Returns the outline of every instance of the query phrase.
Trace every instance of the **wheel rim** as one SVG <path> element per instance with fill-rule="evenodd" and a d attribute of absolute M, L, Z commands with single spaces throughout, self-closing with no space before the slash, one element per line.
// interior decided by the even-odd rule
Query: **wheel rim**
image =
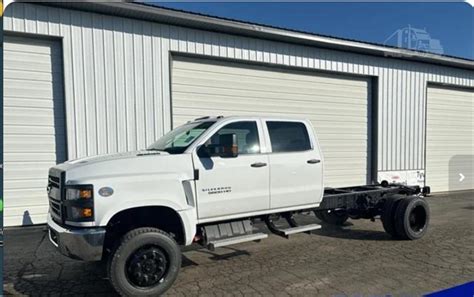
<path fill-rule="evenodd" d="M 419 205 L 414 207 L 411 211 L 409 215 L 409 221 L 410 229 L 417 233 L 419 233 L 423 231 L 425 227 L 426 223 L 427 214 L 425 208 L 421 205 Z"/>
<path fill-rule="evenodd" d="M 161 249 L 156 246 L 149 246 L 138 249 L 130 255 L 126 262 L 125 270 L 127 278 L 134 286 L 141 288 L 147 288 L 152 287 L 161 282 L 167 272 L 167 267 L 168 263 L 166 255 Z"/>

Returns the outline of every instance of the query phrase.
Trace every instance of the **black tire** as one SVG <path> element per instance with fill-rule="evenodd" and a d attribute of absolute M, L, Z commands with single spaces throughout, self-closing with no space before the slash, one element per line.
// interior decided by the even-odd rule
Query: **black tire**
<path fill-rule="evenodd" d="M 333 225 L 337 225 L 340 226 L 344 224 L 348 219 L 349 217 L 346 211 L 333 211 L 329 212 L 326 210 L 322 210 L 324 211 L 314 211 L 316 217 L 325 223 Z"/>
<path fill-rule="evenodd" d="M 397 234 L 401 239 L 411 240 L 420 239 L 427 233 L 430 216 L 430 209 L 424 198 L 413 196 L 401 200 L 395 212 L 395 226 Z"/>
<path fill-rule="evenodd" d="M 407 197 L 404 195 L 400 195 L 396 194 L 398 195 L 394 195 L 387 197 L 381 216 L 381 220 L 383 225 L 384 230 L 389 234 L 394 237 L 398 237 L 395 226 L 395 213 L 398 205 L 401 200 L 402 199 Z"/>
<path fill-rule="evenodd" d="M 319 211 L 315 210 L 314 213 L 317 218 L 321 221 L 324 221 L 322 213 L 324 211 Z"/>
<path fill-rule="evenodd" d="M 108 266 L 108 274 L 110 282 L 116 291 L 122 296 L 158 296 L 162 294 L 170 288 L 174 282 L 181 266 L 181 251 L 178 245 L 173 238 L 165 232 L 155 228 L 147 227 L 134 229 L 123 236 L 120 243 L 110 256 Z"/>

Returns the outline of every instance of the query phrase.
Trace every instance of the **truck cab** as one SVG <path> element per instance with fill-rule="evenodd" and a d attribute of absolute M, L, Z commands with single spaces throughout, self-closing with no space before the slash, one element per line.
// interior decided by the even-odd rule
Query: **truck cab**
<path fill-rule="evenodd" d="M 324 197 L 323 172 L 323 156 L 314 130 L 309 120 L 288 118 L 252 116 L 226 117 L 218 116 L 198 118 L 174 129 L 144 150 L 108 155 L 90 157 L 69 161 L 51 168 L 49 173 L 48 194 L 50 205 L 48 221 L 50 239 L 60 252 L 72 258 L 88 261 L 108 260 L 109 277 L 115 289 L 122 295 L 143 296 L 161 294 L 169 288 L 175 279 L 181 263 L 180 247 L 198 242 L 212 248 L 229 244 L 266 238 L 267 234 L 255 231 L 253 220 L 264 220 L 271 232 L 285 236 L 298 232 L 308 232 L 321 226 L 316 224 L 298 227 L 292 217 L 293 213 L 309 210 L 314 211 L 318 218 L 328 222 L 343 223 L 349 217 L 349 198 L 324 201 L 325 206 L 340 203 L 318 212 Z M 283 230 L 276 227 L 272 220 L 284 216 L 291 228 Z M 377 215 L 378 195 L 367 212 L 370 216 Z M 351 188 L 330 193 L 343 193 L 359 191 Z M 367 190 L 380 191 L 378 187 Z M 406 194 L 417 191 L 407 190 Z M 347 205 L 339 205 L 342 200 Z M 354 205 L 360 200 L 354 199 Z"/>

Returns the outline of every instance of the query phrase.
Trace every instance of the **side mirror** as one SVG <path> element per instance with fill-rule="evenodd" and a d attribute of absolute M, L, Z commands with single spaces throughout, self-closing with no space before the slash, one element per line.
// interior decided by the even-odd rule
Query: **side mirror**
<path fill-rule="evenodd" d="M 223 135 L 219 135 L 218 155 L 223 158 L 234 158 L 238 156 L 238 149 L 237 138 L 236 134 L 221 134 Z"/>

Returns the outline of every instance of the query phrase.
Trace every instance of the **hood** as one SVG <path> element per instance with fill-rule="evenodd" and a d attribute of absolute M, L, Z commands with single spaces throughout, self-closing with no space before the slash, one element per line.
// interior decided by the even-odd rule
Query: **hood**
<path fill-rule="evenodd" d="M 66 172 L 66 182 L 71 184 L 84 183 L 91 183 L 95 180 L 122 176 L 136 176 L 173 173 L 192 170 L 192 162 L 190 154 L 177 154 L 173 155 L 160 151 L 138 151 L 88 157 L 65 162 L 54 167 L 54 168 Z"/>
<path fill-rule="evenodd" d="M 68 161 L 63 164 L 68 165 L 72 165 L 76 166 L 87 165 L 96 163 L 100 162 L 116 160 L 132 158 L 144 156 L 170 155 L 166 152 L 160 151 L 144 150 L 135 151 L 103 155 L 99 155 L 81 158 Z"/>

